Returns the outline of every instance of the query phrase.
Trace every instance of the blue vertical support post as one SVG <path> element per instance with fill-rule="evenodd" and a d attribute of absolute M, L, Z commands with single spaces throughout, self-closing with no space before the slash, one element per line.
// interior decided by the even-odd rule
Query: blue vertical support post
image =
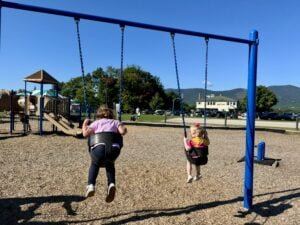
<path fill-rule="evenodd" d="M 80 101 L 80 108 L 79 121 L 81 121 L 82 117 L 82 103 Z"/>
<path fill-rule="evenodd" d="M 24 94 L 24 115 L 23 122 L 24 120 L 23 125 L 23 133 L 25 134 L 28 128 L 27 126 L 29 125 L 26 123 L 27 113 L 27 103 L 28 105 L 27 98 L 27 81 L 25 81 Z"/>
<path fill-rule="evenodd" d="M 52 87 L 54 91 L 55 98 L 54 113 L 57 117 L 58 113 L 58 85 L 56 84 L 52 86 Z M 55 127 L 53 123 L 52 127 L 52 131 L 55 132 L 59 131 L 58 130 L 56 126 Z"/>
<path fill-rule="evenodd" d="M 40 88 L 40 103 L 39 107 L 40 107 L 39 109 L 40 113 L 39 118 L 40 116 L 39 121 L 39 135 L 42 136 L 43 132 L 43 120 L 44 104 L 43 89 L 43 83 L 41 83 Z"/>
<path fill-rule="evenodd" d="M 257 147 L 257 160 L 261 160 L 260 161 L 265 159 L 265 142 L 260 142 Z"/>
<path fill-rule="evenodd" d="M 248 74 L 248 81 L 247 104 L 247 117 L 246 136 L 246 140 L 245 163 L 245 170 L 244 193 L 244 208 L 248 209 L 252 208 L 253 192 L 253 175 L 254 167 L 253 169 L 254 161 L 254 150 L 255 128 L 256 101 L 256 92 L 257 70 L 257 64 L 258 42 L 258 31 L 254 30 L 250 32 L 250 38 L 249 38 L 251 42 L 249 48 Z"/>
<path fill-rule="evenodd" d="M 10 132 L 11 136 L 14 129 L 14 121 L 15 123 L 14 119 L 14 115 L 13 102 L 14 92 L 12 89 L 10 92 Z"/>
<path fill-rule="evenodd" d="M 67 115 L 67 116 L 70 121 L 71 115 L 71 97 L 68 97 L 68 102 Z"/>
<path fill-rule="evenodd" d="M 53 85 L 53 86 L 55 98 L 55 103 L 54 108 L 55 106 L 54 111 L 55 115 L 59 114 L 58 113 L 58 99 L 59 101 L 58 97 L 59 99 L 58 90 L 58 85 L 57 84 Z"/>

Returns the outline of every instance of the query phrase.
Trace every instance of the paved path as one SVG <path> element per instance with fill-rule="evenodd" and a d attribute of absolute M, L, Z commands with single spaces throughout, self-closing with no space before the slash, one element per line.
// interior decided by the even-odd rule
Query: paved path
<path fill-rule="evenodd" d="M 295 129 L 296 127 L 296 121 L 274 121 L 260 120 L 256 120 L 256 127 L 272 128 L 276 128 Z M 240 119 L 227 119 L 227 126 L 245 126 L 246 124 L 246 120 Z M 221 119 L 207 118 L 207 125 L 217 125 L 224 126 L 225 124 L 225 119 Z M 193 123 L 194 122 L 198 122 L 203 123 L 204 118 L 194 117 L 186 117 L 185 120 L 187 124 Z M 168 117 L 167 122 L 174 123 L 182 123 L 182 119 L 180 118 L 169 118 Z M 300 128 L 300 123 L 299 125 L 299 130 Z"/>

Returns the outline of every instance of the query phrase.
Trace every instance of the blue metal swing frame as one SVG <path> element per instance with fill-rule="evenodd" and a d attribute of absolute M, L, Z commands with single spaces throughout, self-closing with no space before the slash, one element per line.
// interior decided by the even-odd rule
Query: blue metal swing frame
<path fill-rule="evenodd" d="M 258 33 L 256 30 L 250 31 L 249 40 L 245 39 L 219 35 L 186 30 L 140 23 L 123 20 L 109 18 L 92 15 L 73 12 L 28 5 L 21 4 L 0 0 L 0 14 L 1 12 L 1 8 L 10 8 L 35 12 L 50 14 L 68 17 L 83 19 L 107 23 L 116 24 L 122 26 L 127 26 L 140 28 L 185 35 L 201 37 L 209 39 L 214 39 L 239 43 L 245 44 L 249 45 L 248 74 L 247 111 L 246 134 L 245 166 L 244 195 L 244 208 L 249 209 L 252 207 L 253 191 L 253 168 L 255 129 L 256 98 L 257 68 L 258 42 Z M 0 25 L 0 33 L 1 31 L 1 23 Z"/>

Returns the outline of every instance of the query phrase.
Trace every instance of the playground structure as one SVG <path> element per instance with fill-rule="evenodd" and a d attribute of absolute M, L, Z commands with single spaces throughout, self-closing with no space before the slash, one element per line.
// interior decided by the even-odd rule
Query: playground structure
<path fill-rule="evenodd" d="M 123 38 L 125 26 L 147 29 L 170 33 L 174 41 L 175 34 L 180 34 L 205 38 L 205 40 L 214 39 L 233 42 L 243 44 L 247 44 L 249 47 L 248 58 L 248 77 L 247 110 L 248 108 L 247 117 L 246 142 L 245 161 L 244 199 L 244 207 L 249 210 L 252 206 L 253 192 L 253 162 L 254 150 L 256 101 L 256 83 L 258 40 L 258 32 L 255 30 L 250 33 L 249 40 L 238 38 L 219 35 L 205 33 L 186 30 L 158 26 L 133 22 L 108 18 L 103 17 L 72 12 L 26 5 L 3 1 L 0 1 L 0 7 L 4 7 L 49 14 L 74 18 L 76 20 L 83 19 L 114 24 L 121 26 L 122 36 L 122 47 L 123 45 Z M 42 134 L 42 122 L 43 114 L 40 109 L 40 134 Z M 122 107 L 122 97 L 120 94 L 120 107 Z M 175 51 L 174 47 L 175 64 L 177 64 Z M 43 108 L 43 96 L 40 102 Z M 85 89 L 84 78 L 84 72 L 83 75 L 83 85 Z M 178 77 L 177 65 L 176 66 L 177 81 Z M 122 67 L 121 72 L 120 78 L 122 78 Z M 41 94 L 43 87 L 41 84 Z M 179 82 L 177 82 L 179 91 Z M 120 91 L 121 89 L 121 81 L 120 83 Z M 179 101 L 182 101 L 181 96 Z M 122 60 L 122 53 L 121 55 L 121 62 Z M 82 63 L 82 56 L 81 58 L 81 65 Z M 184 115 L 183 117 L 183 124 L 184 122 Z M 26 94 L 26 87 L 25 92 Z"/>
<path fill-rule="evenodd" d="M 18 95 L 13 91 L 0 90 L 0 111 L 4 111 L 9 112 L 10 124 L 10 133 L 12 134 L 14 127 L 15 119 L 15 115 L 19 115 L 20 120 L 23 124 L 23 134 L 26 134 L 30 129 L 29 121 L 28 121 L 30 117 L 34 117 L 38 119 L 39 123 L 39 134 L 42 135 L 43 131 L 43 122 L 44 118 L 50 122 L 57 129 L 63 132 L 68 135 L 77 136 L 81 134 L 81 130 L 73 127 L 75 126 L 66 118 L 70 118 L 70 106 L 71 102 L 69 98 L 62 97 L 58 95 L 57 91 L 54 91 L 55 95 L 56 96 L 44 95 L 42 86 L 45 84 L 50 84 L 57 85 L 58 81 L 56 80 L 44 70 L 40 70 L 24 79 L 25 83 L 25 91 L 23 96 Z M 27 82 L 41 83 L 41 88 L 40 95 L 27 95 Z"/>
<path fill-rule="evenodd" d="M 8 121 L 10 124 L 9 128 L 11 136 L 15 128 L 15 115 L 19 115 L 19 117 L 20 121 L 24 122 L 23 125 L 24 134 L 26 129 L 27 132 L 28 127 L 25 123 L 25 119 L 22 104 L 18 104 L 20 103 L 19 98 L 13 90 L 6 90 L 2 89 L 1 91 L 0 89 L 0 112 L 2 112 L 2 115 L 0 119 L 1 123 L 7 122 L 7 119 L 4 119 L 5 112 L 6 113 L 8 113 Z"/>

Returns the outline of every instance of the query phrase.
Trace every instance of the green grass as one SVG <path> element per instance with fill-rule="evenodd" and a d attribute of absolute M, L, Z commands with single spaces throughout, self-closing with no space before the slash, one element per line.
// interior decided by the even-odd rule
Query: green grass
<path fill-rule="evenodd" d="M 170 116 L 165 117 L 164 115 L 157 115 L 145 114 L 147 115 L 142 115 L 134 122 L 145 122 L 158 123 L 165 122 L 165 119 L 173 118 L 177 118 L 176 117 Z M 133 114 L 122 114 L 122 121 L 131 121 L 130 119 L 132 115 Z"/>
<path fill-rule="evenodd" d="M 0 117 L 5 117 L 9 116 L 9 112 L 0 112 Z"/>
<path fill-rule="evenodd" d="M 164 123 L 165 121 L 165 119 L 176 118 L 180 116 L 170 116 L 164 117 L 166 116 L 162 115 L 143 114 L 138 118 L 139 119 L 132 122 L 141 122 L 158 123 Z M 129 114 L 123 113 L 121 116 L 122 121 L 133 121 L 130 119 L 133 114 Z M 85 113 L 82 113 L 82 119 L 86 118 L 85 117 Z M 92 121 L 94 118 L 94 114 L 91 114 Z M 115 115 L 115 119 L 118 119 L 118 115 Z"/>

